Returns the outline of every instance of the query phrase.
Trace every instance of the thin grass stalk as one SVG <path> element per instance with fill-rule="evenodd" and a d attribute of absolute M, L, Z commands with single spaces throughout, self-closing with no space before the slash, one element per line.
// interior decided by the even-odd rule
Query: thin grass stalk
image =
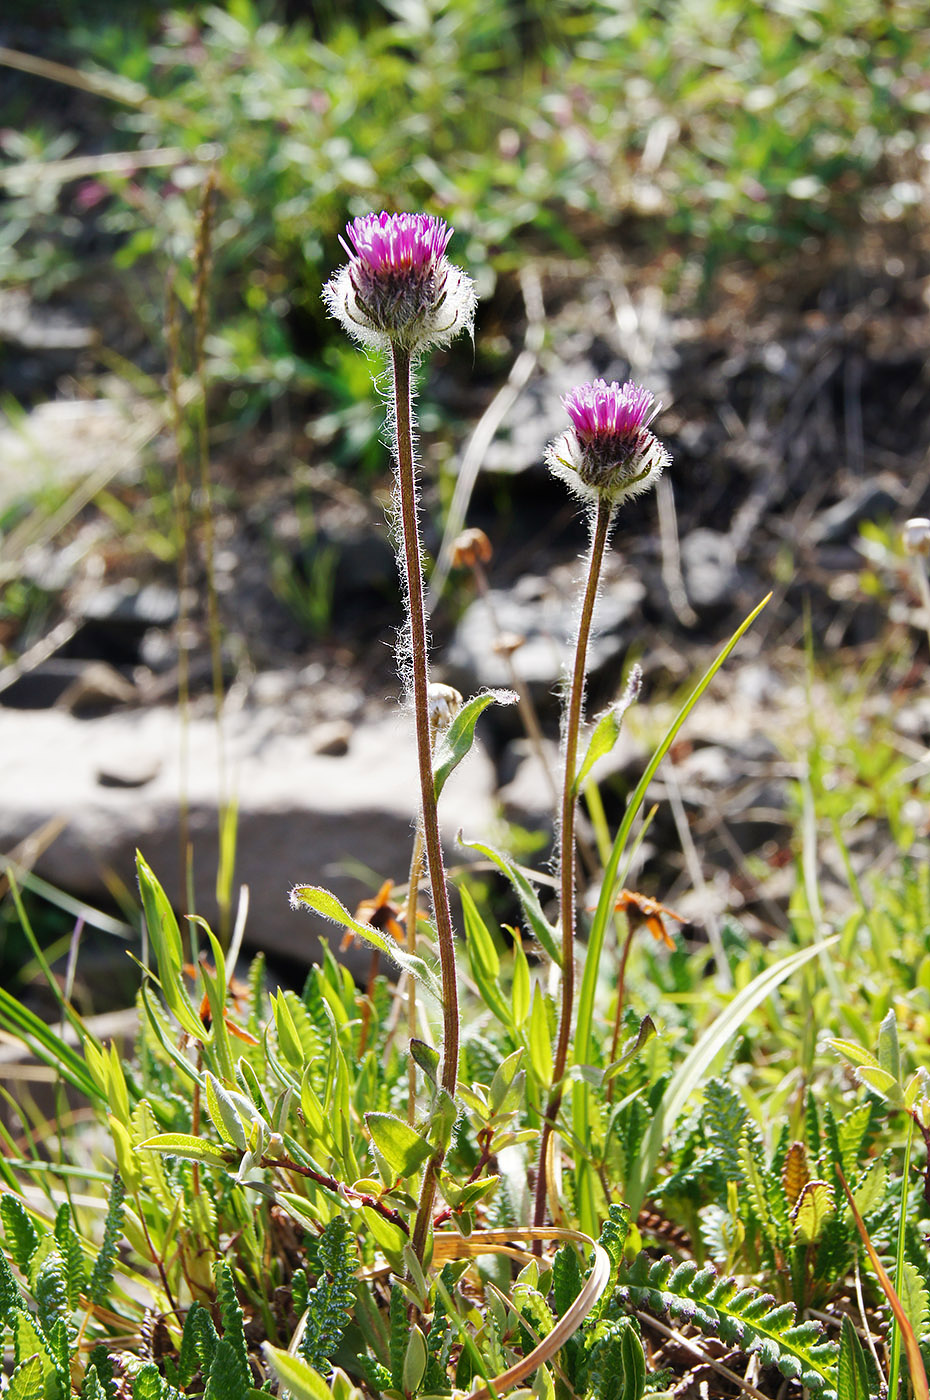
<path fill-rule="evenodd" d="M 443 1037 L 440 1084 L 452 1098 L 456 1087 L 459 1047 L 459 1020 L 456 965 L 451 915 L 441 845 L 433 775 L 431 727 L 428 700 L 428 655 L 415 475 L 411 390 L 411 353 L 395 343 L 392 347 L 392 358 L 398 487 L 412 670 L 411 678 L 420 788 L 421 816 L 439 953 L 443 1007 Z M 438 1175 L 445 1152 L 440 1146 L 425 1167 L 412 1243 L 417 1259 L 423 1261 Z"/>
<path fill-rule="evenodd" d="M 167 395 L 175 449 L 176 473 L 174 495 L 176 527 L 178 535 L 177 569 L 178 613 L 179 800 L 179 892 L 183 907 L 193 910 L 191 898 L 193 879 L 189 803 L 190 695 L 189 607 L 191 580 L 191 492 L 184 438 L 184 428 L 180 391 L 180 326 L 173 270 L 169 275 L 166 290 Z M 198 952 L 196 925 L 191 921 L 188 925 L 191 962 L 196 964 Z"/>
<path fill-rule="evenodd" d="M 221 939 L 226 943 L 230 933 L 231 905 L 230 894 L 232 872 L 224 869 L 225 833 L 229 801 L 227 785 L 226 754 L 223 714 L 225 696 L 222 666 L 222 640 L 215 566 L 215 538 L 207 411 L 208 390 L 205 345 L 209 316 L 208 294 L 211 265 L 213 222 L 217 184 L 215 172 L 211 171 L 205 183 L 200 209 L 193 257 L 195 273 L 194 302 L 194 371 L 196 379 L 195 425 L 200 491 L 200 520 L 203 538 L 211 671 L 217 741 L 218 781 L 218 865 L 216 887 Z"/>
<path fill-rule="evenodd" d="M 598 500 L 593 524 L 585 590 L 576 641 L 574 664 L 565 727 L 563 786 L 561 804 L 560 853 L 560 916 L 562 935 L 562 977 L 560 1017 L 553 1066 L 553 1090 L 546 1109 L 541 1135 L 534 1210 L 534 1226 L 539 1229 L 544 1223 L 547 1199 L 547 1156 L 550 1136 L 561 1105 L 571 1032 L 574 995 L 574 948 L 576 917 L 575 900 L 575 815 L 577 802 L 576 781 L 579 734 L 584 696 L 588 645 L 605 549 L 613 510 L 611 502 L 602 496 Z"/>
<path fill-rule="evenodd" d="M 914 1118 L 909 1114 L 902 1170 L 902 1183 L 901 1200 L 896 1247 L 894 1285 L 900 1294 L 904 1277 L 904 1270 L 908 1197 L 908 1186 L 914 1130 Z M 902 1345 L 902 1329 L 895 1315 L 892 1322 L 888 1388 L 889 1400 L 895 1400 L 898 1395 Z"/>

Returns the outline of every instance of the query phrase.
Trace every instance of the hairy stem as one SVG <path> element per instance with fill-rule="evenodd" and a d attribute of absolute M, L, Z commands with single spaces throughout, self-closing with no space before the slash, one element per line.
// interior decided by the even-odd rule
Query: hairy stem
<path fill-rule="evenodd" d="M 574 662 L 564 733 L 564 764 L 560 835 L 560 917 L 562 937 L 562 972 L 560 1016 L 553 1067 L 553 1088 L 546 1110 L 541 1134 L 534 1207 L 534 1226 L 541 1227 L 545 1221 L 547 1201 L 547 1155 L 552 1128 L 560 1109 L 570 1041 L 574 994 L 575 884 L 575 816 L 577 797 L 575 786 L 578 757 L 578 742 L 583 705 L 588 645 L 603 560 L 612 514 L 611 502 L 599 496 L 593 525 L 585 590 L 576 641 Z"/>
<path fill-rule="evenodd" d="M 392 346 L 398 487 L 412 666 L 412 687 L 421 800 L 421 817 L 440 961 L 443 1007 L 443 1041 L 440 1085 L 454 1098 L 457 1075 L 459 1044 L 459 1021 L 455 951 L 450 908 L 441 847 L 433 773 L 431 734 L 428 701 L 428 659 L 415 476 L 411 403 L 411 365 L 410 352 L 396 345 Z M 426 1164 L 412 1241 L 418 1260 L 424 1256 L 438 1174 L 445 1154 L 440 1148 Z"/>

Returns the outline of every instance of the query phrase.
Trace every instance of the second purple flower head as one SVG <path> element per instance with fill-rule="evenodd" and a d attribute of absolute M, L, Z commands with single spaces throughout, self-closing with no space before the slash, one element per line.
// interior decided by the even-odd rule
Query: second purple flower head
<path fill-rule="evenodd" d="M 471 330 L 477 302 L 471 279 L 445 257 L 453 230 L 434 215 L 382 212 L 356 218 L 346 229 L 348 241 L 341 240 L 350 260 L 327 283 L 322 294 L 330 314 L 339 319 L 350 335 L 361 343 L 378 349 L 395 345 L 413 354 L 435 344 L 448 344 L 461 330 Z"/>
<path fill-rule="evenodd" d="M 614 504 L 648 490 L 671 460 L 670 454 L 649 427 L 659 408 L 649 390 L 631 381 L 622 384 L 596 379 L 573 389 L 561 399 L 573 426 L 549 445 L 547 461 L 552 471 L 563 479 L 575 493 L 587 500 L 606 498 Z"/>

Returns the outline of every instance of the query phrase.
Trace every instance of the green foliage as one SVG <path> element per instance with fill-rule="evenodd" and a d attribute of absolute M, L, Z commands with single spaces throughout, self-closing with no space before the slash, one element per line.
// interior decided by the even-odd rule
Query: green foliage
<path fill-rule="evenodd" d="M 616 1296 L 628 1304 L 685 1321 L 706 1333 L 749 1353 L 759 1353 L 764 1365 L 776 1365 L 785 1377 L 799 1380 L 813 1395 L 835 1400 L 837 1345 L 826 1338 L 821 1324 L 815 1321 L 797 1322 L 794 1304 L 778 1304 L 772 1295 L 728 1277 L 719 1278 L 711 1266 L 701 1270 L 690 1260 L 676 1266 L 670 1255 L 654 1263 L 646 1254 L 640 1254 L 623 1274 Z"/>
<path fill-rule="evenodd" d="M 12 1260 L 20 1270 L 25 1273 L 38 1246 L 38 1235 L 24 1207 L 18 1198 L 5 1192 L 0 1199 L 0 1218 L 3 1224 L 6 1247 Z"/>
<path fill-rule="evenodd" d="M 306 1303 L 307 1315 L 299 1350 L 305 1360 L 325 1377 L 333 1371 L 331 1362 L 351 1316 L 355 1300 L 355 1276 L 358 1266 L 358 1257 L 354 1239 L 344 1217 L 338 1214 L 324 1228 L 316 1244 L 317 1282 L 307 1293 Z"/>
<path fill-rule="evenodd" d="M 104 1301 L 112 1285 L 113 1273 L 123 1222 L 123 1204 L 126 1190 L 118 1172 L 114 1175 L 110 1188 L 109 1199 L 102 1243 L 94 1263 L 88 1288 L 88 1294 L 91 1301 L 97 1303 Z"/>

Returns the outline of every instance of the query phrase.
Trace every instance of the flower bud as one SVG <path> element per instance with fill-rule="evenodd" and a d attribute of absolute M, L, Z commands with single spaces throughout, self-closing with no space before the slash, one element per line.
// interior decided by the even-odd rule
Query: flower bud
<path fill-rule="evenodd" d="M 459 534 L 453 541 L 451 555 L 452 568 L 473 568 L 476 563 L 484 564 L 490 562 L 493 552 L 490 540 L 484 531 L 476 527 L 470 527 Z"/>
<path fill-rule="evenodd" d="M 648 428 L 659 409 L 650 390 L 629 381 L 623 385 L 599 379 L 579 386 L 563 397 L 562 402 L 573 424 L 572 428 L 560 435 L 547 449 L 547 462 L 554 474 L 562 478 L 576 494 L 587 500 L 605 498 L 614 504 L 648 490 L 671 460 L 670 453 Z"/>
<path fill-rule="evenodd" d="M 328 312 L 341 322 L 350 335 L 364 345 L 382 349 L 395 345 L 412 353 L 432 345 L 449 343 L 463 328 L 471 332 L 477 300 L 471 279 L 446 259 L 445 252 L 453 231 L 442 220 L 431 215 L 383 212 L 357 218 L 345 228 L 349 243 L 340 238 L 350 261 L 333 276 L 322 291 Z"/>
<path fill-rule="evenodd" d="M 428 685 L 428 706 L 431 732 L 435 733 L 447 730 L 463 705 L 463 698 L 460 692 L 452 687 L 438 682 Z"/>
<path fill-rule="evenodd" d="M 919 555 L 926 556 L 930 555 L 930 519 L 923 517 L 914 517 L 905 522 L 902 532 L 902 541 L 906 553 L 915 556 Z"/>

